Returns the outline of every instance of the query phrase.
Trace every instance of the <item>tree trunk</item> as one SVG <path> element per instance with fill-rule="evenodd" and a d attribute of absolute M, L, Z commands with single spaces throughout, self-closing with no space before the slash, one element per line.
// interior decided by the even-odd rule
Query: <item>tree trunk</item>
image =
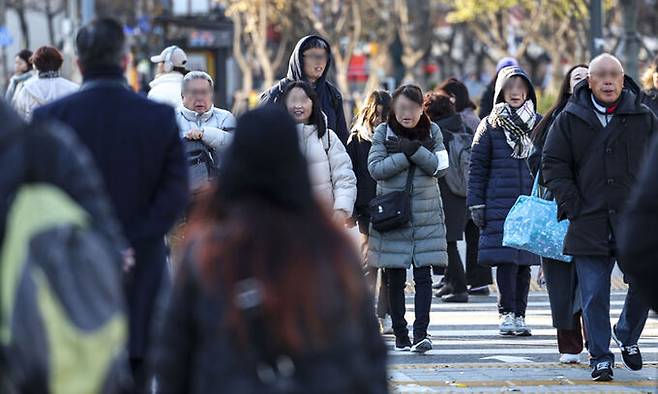
<path fill-rule="evenodd" d="M 242 73 L 242 86 L 240 90 L 236 92 L 232 110 L 235 115 L 245 112 L 248 108 L 248 100 L 253 88 L 253 72 L 251 64 L 245 57 L 245 52 L 243 52 L 241 35 L 242 31 L 242 19 L 239 13 L 231 17 L 234 25 L 233 44 L 233 55 Z"/>
<path fill-rule="evenodd" d="M 45 2 L 45 14 L 47 21 L 47 27 L 49 40 L 50 44 L 54 46 L 56 45 L 54 35 L 54 31 L 53 20 L 55 15 L 54 14 L 52 8 L 52 3 L 51 5 L 52 0 L 44 0 Z"/>
<path fill-rule="evenodd" d="M 30 48 L 30 39 L 29 30 L 26 19 L 24 3 L 23 1 L 19 1 L 16 7 L 16 10 L 19 20 L 22 37 L 22 48 Z"/>
<path fill-rule="evenodd" d="M 635 80 L 637 81 L 639 77 L 639 68 L 638 61 L 640 45 L 637 29 L 638 12 L 637 11 L 637 0 L 621 0 L 621 6 L 623 14 L 623 21 L 625 36 L 624 54 L 625 60 L 625 73 Z"/>

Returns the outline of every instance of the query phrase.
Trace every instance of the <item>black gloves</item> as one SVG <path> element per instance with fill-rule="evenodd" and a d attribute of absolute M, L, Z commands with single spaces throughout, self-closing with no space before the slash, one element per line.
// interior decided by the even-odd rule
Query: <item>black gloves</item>
<path fill-rule="evenodd" d="M 473 221 L 478 228 L 482 228 L 486 225 L 485 214 L 485 206 L 478 206 L 476 207 L 470 207 L 471 215 Z"/>
<path fill-rule="evenodd" d="M 412 156 L 422 145 L 420 141 L 414 140 L 410 140 L 406 138 L 399 138 L 391 137 L 384 142 L 387 152 L 392 153 L 404 153 L 408 157 Z"/>
<path fill-rule="evenodd" d="M 430 137 L 423 141 L 421 145 L 431 152 L 434 152 L 435 146 L 436 148 L 436 143 L 434 139 Z"/>

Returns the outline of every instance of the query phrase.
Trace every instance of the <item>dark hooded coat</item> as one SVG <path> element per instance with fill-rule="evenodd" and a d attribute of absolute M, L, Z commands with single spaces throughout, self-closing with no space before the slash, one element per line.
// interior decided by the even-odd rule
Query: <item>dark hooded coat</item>
<path fill-rule="evenodd" d="M 627 202 L 632 187 L 637 181 L 637 176 L 652 135 L 658 131 L 658 122 L 652 112 L 641 103 L 642 95 L 639 88 L 631 78 L 626 77 L 620 101 L 609 124 L 605 128 L 596 115 L 591 99 L 592 93 L 586 80 L 578 84 L 570 101 L 554 122 L 544 147 L 542 163 L 543 177 L 549 189 L 554 193 L 558 206 L 558 219 L 569 219 L 570 223 L 565 241 L 564 252 L 568 255 L 614 255 L 619 215 Z"/>
<path fill-rule="evenodd" d="M 504 222 L 510 210 L 520 195 L 529 195 L 532 189 L 533 179 L 527 160 L 512 158 L 512 148 L 508 145 L 503 129 L 490 125 L 488 116 L 480 123 L 472 145 L 467 202 L 468 207 L 485 206 L 485 226 L 481 229 L 478 262 L 483 265 L 494 266 L 503 264 L 538 265 L 540 260 L 536 255 L 520 250 L 502 246 Z M 528 99 L 536 105 L 536 95 L 529 78 L 523 70 L 517 67 L 506 67 L 498 74 L 495 93 L 495 104 L 503 101 L 503 88 L 508 80 L 516 75 L 525 79 L 529 87 Z M 538 114 L 536 122 L 541 118 Z"/>
<path fill-rule="evenodd" d="M 322 109 L 327 118 L 327 122 L 328 128 L 334 131 L 344 145 L 346 145 L 349 136 L 349 132 L 345 118 L 342 95 L 339 91 L 331 82 L 327 81 L 327 77 L 330 71 L 333 60 L 330 43 L 323 38 L 315 35 L 310 35 L 300 39 L 290 57 L 287 76 L 261 95 L 260 100 L 261 105 L 276 103 L 283 93 L 290 82 L 297 81 L 306 81 L 304 74 L 304 62 L 303 53 L 306 49 L 306 42 L 312 39 L 318 39 L 322 41 L 326 44 L 328 55 L 327 65 L 321 78 L 317 81 L 314 86 L 321 104 Z"/>

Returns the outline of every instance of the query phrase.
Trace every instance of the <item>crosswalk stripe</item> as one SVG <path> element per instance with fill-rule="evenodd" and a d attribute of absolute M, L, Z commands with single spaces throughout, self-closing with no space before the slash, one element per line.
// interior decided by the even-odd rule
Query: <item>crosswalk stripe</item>
<path fill-rule="evenodd" d="M 440 349 L 435 346 L 435 349 L 429 351 L 423 354 L 426 356 L 453 355 L 521 355 L 544 354 L 553 354 L 557 353 L 557 348 L 534 348 L 530 347 L 516 348 L 496 348 L 458 349 Z M 648 348 L 642 348 L 641 350 L 643 354 L 658 354 L 658 347 L 652 347 Z M 410 352 L 396 351 L 389 352 L 389 356 L 409 356 Z M 616 348 L 611 348 L 611 351 L 616 354 L 620 354 L 620 351 Z"/>

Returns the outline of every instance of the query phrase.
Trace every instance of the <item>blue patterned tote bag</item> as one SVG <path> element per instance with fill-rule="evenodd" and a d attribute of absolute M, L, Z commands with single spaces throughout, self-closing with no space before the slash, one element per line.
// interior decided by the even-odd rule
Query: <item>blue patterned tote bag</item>
<path fill-rule="evenodd" d="M 572 257 L 562 254 L 564 241 L 569 224 L 568 220 L 557 222 L 557 203 L 553 200 L 547 200 L 540 197 L 538 184 L 539 174 L 536 175 L 531 196 L 520 195 L 509 212 L 504 224 L 503 246 L 524 250 L 543 257 L 571 263 Z"/>

